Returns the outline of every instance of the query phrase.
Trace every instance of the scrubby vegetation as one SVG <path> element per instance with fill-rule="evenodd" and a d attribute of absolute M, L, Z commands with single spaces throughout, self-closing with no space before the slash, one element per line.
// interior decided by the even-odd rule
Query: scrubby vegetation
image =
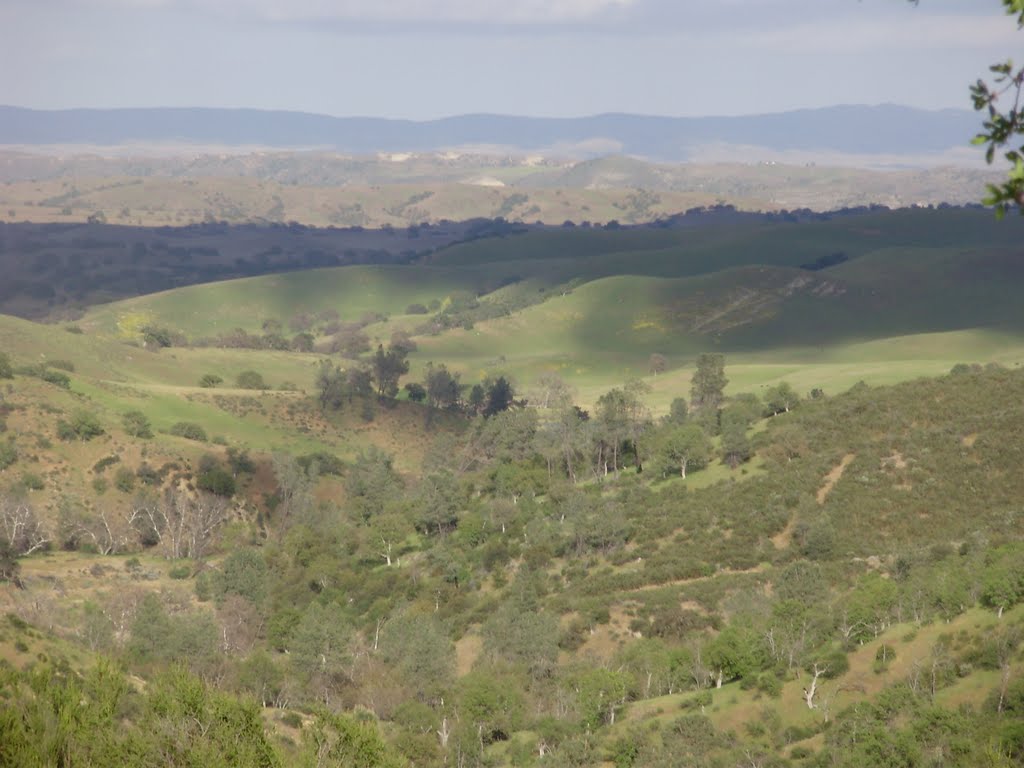
<path fill-rule="evenodd" d="M 923 379 L 916 361 L 884 374 L 895 384 L 842 387 L 822 372 L 860 360 L 836 334 L 786 364 L 739 348 L 779 333 L 778 346 L 850 327 L 844 312 L 871 305 L 884 280 L 868 274 L 882 257 L 816 240 L 828 227 L 791 250 L 765 234 L 765 266 L 677 282 L 592 282 L 537 284 L 500 259 L 483 295 L 415 280 L 387 306 L 300 310 L 282 305 L 212 345 L 162 344 L 156 331 L 174 329 L 151 305 L 118 308 L 116 341 L 96 331 L 109 306 L 84 319 L 82 335 L 0 319 L 0 343 L 10 350 L 0 403 L 0 634 L 0 764 L 248 765 L 991 766 L 1020 765 L 1024 620 L 1024 545 L 1020 524 L 1024 373 L 1018 367 L 939 360 L 948 373 Z M 922 333 L 936 316 L 919 297 L 915 306 L 863 322 L 874 333 Z M 472 276 L 485 245 L 473 241 L 436 256 Z M 569 239 L 535 240 L 530 259 L 559 261 Z M 544 356 L 574 337 L 590 368 Z M 745 291 L 785 272 L 768 308 Z M 1009 293 L 951 319 L 1009 311 Z M 991 251 L 984 262 L 1006 282 L 1018 269 Z M 942 276 L 915 285 L 934 300 L 953 285 Z M 520 246 L 510 224 L 490 257 Z M 1012 322 L 993 350 L 1013 359 Z M 642 261 L 613 250 L 601 270 Z M 719 300 L 741 312 L 727 320 L 710 307 Z M 674 252 L 650 257 L 651 265 L 687 261 Z M 611 228 L 599 237 L 635 238 L 628 228 Z M 286 328 L 311 342 L 279 344 Z M 915 276 L 924 261 L 899 262 Z"/>
<path fill-rule="evenodd" d="M 72 672 L 48 661 L 31 673 L 8 670 L 2 684 L 13 714 L 0 723 L 10 759 L 46 761 L 58 742 L 87 764 L 159 752 L 176 765 L 202 758 L 212 764 L 298 764 L 326 748 L 338 765 L 553 764 L 673 765 L 681 757 L 696 764 L 733 764 L 750 756 L 769 764 L 888 765 L 886 754 L 916 766 L 937 749 L 962 766 L 1017 751 L 1024 556 L 1015 515 L 1020 495 L 1016 437 L 1024 428 L 1024 374 L 995 367 L 811 400 L 781 386 L 762 397 L 723 394 L 729 372 L 720 357 L 707 356 L 683 405 L 661 420 L 651 418 L 638 383 L 610 390 L 591 413 L 578 408 L 554 379 L 546 409 L 522 404 L 495 379 L 474 407 L 464 386 L 421 409 L 460 408 L 467 427 L 439 435 L 418 476 L 402 475 L 387 453 L 370 449 L 343 466 L 328 454 L 273 457 L 274 492 L 257 516 L 236 517 L 225 501 L 257 468 L 236 450 L 225 461 L 210 453 L 199 460 L 195 494 L 168 484 L 160 493 L 135 490 L 135 473 L 118 470 L 115 483 L 130 499 L 100 512 L 68 507 L 59 538 L 25 501 L 5 500 L 4 522 L 21 519 L 15 554 L 55 546 L 171 559 L 167 592 L 146 589 L 142 561 L 95 561 L 99 590 L 84 603 L 19 609 L 29 621 L 44 609 L 50 632 L 8 628 L 9 635 L 87 647 L 154 681 L 141 690 L 110 665 Z M 86 703 L 56 742 L 41 740 L 33 722 L 64 712 L 70 701 Z M 316 487 L 341 471 L 346 502 L 317 501 Z M 332 404 L 313 398 L 326 413 L 379 393 L 376 387 Z M 726 482 L 688 485 L 710 471 L 726 472 Z M 735 456 L 729 429 L 748 442 L 745 457 Z M 260 706 L 282 714 L 269 729 L 259 717 Z M 35 590 L 34 559 L 18 580 Z M 111 718 L 132 700 L 126 728 Z"/>

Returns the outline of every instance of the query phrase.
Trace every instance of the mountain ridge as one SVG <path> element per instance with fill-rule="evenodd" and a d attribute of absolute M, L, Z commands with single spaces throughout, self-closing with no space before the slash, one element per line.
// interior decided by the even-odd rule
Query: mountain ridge
<path fill-rule="evenodd" d="M 215 108 L 145 108 L 40 110 L 0 105 L 0 144 L 17 145 L 75 144 L 115 145 L 133 142 L 171 141 L 298 148 L 326 148 L 355 153 L 443 150 L 470 146 L 491 145 L 515 150 L 590 155 L 613 152 L 669 161 L 689 160 L 696 148 L 713 143 L 760 146 L 779 151 L 810 149 L 854 154 L 939 152 L 966 145 L 976 131 L 977 117 L 971 111 L 949 109 L 933 111 L 889 104 L 873 106 L 848 105 L 745 116 L 673 117 L 612 113 L 570 118 L 531 117 L 477 113 L 423 121 L 367 117 L 336 117 L 304 112 Z"/>

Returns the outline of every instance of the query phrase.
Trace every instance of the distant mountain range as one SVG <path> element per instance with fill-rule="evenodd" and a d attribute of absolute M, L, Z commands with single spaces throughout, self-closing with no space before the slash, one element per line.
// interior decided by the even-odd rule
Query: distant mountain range
<path fill-rule="evenodd" d="M 356 154 L 383 152 L 424 152 L 485 146 L 520 152 L 557 152 L 576 155 L 626 154 L 669 162 L 691 160 L 697 148 L 718 144 L 763 147 L 778 152 L 811 151 L 864 155 L 921 155 L 965 147 L 978 128 L 978 115 L 966 110 L 929 111 L 893 105 L 874 106 L 843 106 L 751 116 L 682 118 L 613 114 L 576 118 L 538 118 L 481 114 L 459 116 L 422 122 L 375 118 L 335 117 L 305 113 L 243 109 L 186 108 L 35 110 L 0 105 L 0 145 L 103 145 L 183 143 L 236 146 L 253 145 L 275 148 L 318 148 Z"/>

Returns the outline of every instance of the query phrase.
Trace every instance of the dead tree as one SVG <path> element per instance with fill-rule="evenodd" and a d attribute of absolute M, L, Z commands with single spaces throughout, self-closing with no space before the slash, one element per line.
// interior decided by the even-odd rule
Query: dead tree
<path fill-rule="evenodd" d="M 190 558 L 196 560 L 202 560 L 212 545 L 221 526 L 227 521 L 228 507 L 226 500 L 209 494 L 192 494 L 179 489 L 169 489 L 159 501 L 151 500 L 137 507 L 136 511 L 149 525 L 154 536 L 168 559 Z"/>
<path fill-rule="evenodd" d="M 32 554 L 50 544 L 51 538 L 43 523 L 39 520 L 30 504 L 25 501 L 6 498 L 0 500 L 0 534 L 12 553 L 20 556 Z"/>
<path fill-rule="evenodd" d="M 807 707 L 812 710 L 816 708 L 816 704 L 814 702 L 814 698 L 817 692 L 819 679 L 827 673 L 829 668 L 828 665 L 822 665 L 815 661 L 811 669 L 812 677 L 811 683 L 809 687 L 803 689 L 802 694 L 805 700 Z"/>

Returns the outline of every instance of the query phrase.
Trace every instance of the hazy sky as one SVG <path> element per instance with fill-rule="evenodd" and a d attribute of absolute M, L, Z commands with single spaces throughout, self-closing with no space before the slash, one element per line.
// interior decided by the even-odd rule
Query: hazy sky
<path fill-rule="evenodd" d="M 1024 53 L 1024 33 L 1002 11 L 999 0 L 922 0 L 917 8 L 904 0 L 0 0 L 0 103 L 40 108 L 158 106 L 233 106 L 420 119 L 473 112 L 558 116 L 619 112 L 671 115 L 748 114 L 836 104 L 898 103 L 929 108 L 969 107 L 967 88 L 992 62 Z"/>

